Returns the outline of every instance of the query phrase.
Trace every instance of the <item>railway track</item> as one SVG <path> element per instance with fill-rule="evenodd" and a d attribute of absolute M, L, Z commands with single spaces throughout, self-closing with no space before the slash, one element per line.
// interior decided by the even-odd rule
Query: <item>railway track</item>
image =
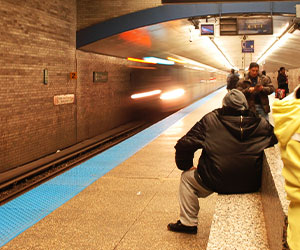
<path fill-rule="evenodd" d="M 16 173 L 16 169 L 14 169 L 14 173 L 7 174 L 6 180 L 0 183 L 0 206 L 22 194 L 56 176 L 68 170 L 98 154 L 115 145 L 141 131 L 153 123 L 137 122 L 139 123 L 128 124 L 122 127 L 112 130 L 105 134 L 75 145 L 64 150 L 58 151 L 54 154 L 48 156 L 35 162 L 33 162 L 20 167 L 20 173 Z M 21 169 L 26 169 L 30 169 L 29 172 Z M 13 178 L 9 177 L 14 174 L 16 174 Z"/>

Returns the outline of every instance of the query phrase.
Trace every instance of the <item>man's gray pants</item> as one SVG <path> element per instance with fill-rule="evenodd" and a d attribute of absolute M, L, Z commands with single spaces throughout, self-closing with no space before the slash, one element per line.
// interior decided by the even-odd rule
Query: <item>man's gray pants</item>
<path fill-rule="evenodd" d="M 198 226 L 198 213 L 200 208 L 198 198 L 204 198 L 208 196 L 214 192 L 198 184 L 200 183 L 195 179 L 195 175 L 197 170 L 193 169 L 193 170 L 184 171 L 181 176 L 181 179 L 179 189 L 179 193 L 180 215 L 180 220 L 183 225 L 190 226 Z"/>

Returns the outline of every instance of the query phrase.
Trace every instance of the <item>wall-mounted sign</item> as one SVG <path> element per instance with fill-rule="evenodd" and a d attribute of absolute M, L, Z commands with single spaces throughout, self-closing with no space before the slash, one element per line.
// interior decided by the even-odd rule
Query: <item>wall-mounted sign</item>
<path fill-rule="evenodd" d="M 254 40 L 245 40 L 247 41 L 242 41 L 242 53 L 254 53 Z"/>
<path fill-rule="evenodd" d="M 43 72 L 43 82 L 44 84 L 48 84 L 48 69 L 44 69 Z"/>
<path fill-rule="evenodd" d="M 64 95 L 58 95 L 54 96 L 54 105 L 58 105 L 67 104 L 74 103 L 75 97 L 75 95 L 73 94 L 68 94 Z"/>
<path fill-rule="evenodd" d="M 93 82 L 107 82 L 108 80 L 108 72 L 104 71 L 106 72 L 93 72 Z"/>
<path fill-rule="evenodd" d="M 70 79 L 77 79 L 77 72 L 71 72 L 70 75 Z"/>
<path fill-rule="evenodd" d="M 237 31 L 238 35 L 260 35 L 273 34 L 273 25 L 272 18 L 238 18 L 237 21 Z"/>

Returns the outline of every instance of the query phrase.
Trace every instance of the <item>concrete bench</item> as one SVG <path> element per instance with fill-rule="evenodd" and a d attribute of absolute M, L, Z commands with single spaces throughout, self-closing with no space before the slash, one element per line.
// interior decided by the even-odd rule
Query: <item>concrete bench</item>
<path fill-rule="evenodd" d="M 280 151 L 278 145 L 277 146 L 265 150 L 265 155 L 263 171 L 262 186 L 261 190 L 263 209 L 265 220 L 268 238 L 269 246 L 271 250 L 288 249 L 286 242 L 287 216 L 288 209 L 289 203 L 286 198 L 286 193 L 284 187 L 284 179 L 282 173 L 283 164 L 281 160 Z"/>
<path fill-rule="evenodd" d="M 212 250 L 219 249 L 226 250 L 239 249 L 237 250 L 250 249 L 269 249 L 273 250 L 288 249 L 286 246 L 286 228 L 288 203 L 286 199 L 286 195 L 284 189 L 284 180 L 281 174 L 282 167 L 283 167 L 278 146 L 265 150 L 265 154 L 263 166 L 263 172 L 261 192 L 249 194 L 227 195 L 218 195 L 207 247 L 208 250 Z"/>
<path fill-rule="evenodd" d="M 215 250 L 217 249 L 228 250 L 239 249 L 237 250 L 248 249 L 269 249 L 268 244 L 266 228 L 264 220 L 263 211 L 260 193 L 254 193 L 250 194 L 226 195 L 218 195 L 208 243 L 207 248 L 209 250 Z"/>

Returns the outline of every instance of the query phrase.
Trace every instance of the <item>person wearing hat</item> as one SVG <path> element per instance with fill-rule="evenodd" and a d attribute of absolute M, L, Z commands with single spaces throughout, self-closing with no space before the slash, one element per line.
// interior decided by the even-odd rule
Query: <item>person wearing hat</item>
<path fill-rule="evenodd" d="M 276 144 L 277 140 L 273 132 L 273 128 L 268 121 L 257 116 L 249 110 L 247 101 L 243 93 L 237 89 L 233 89 L 227 93 L 223 99 L 223 107 L 212 111 L 207 114 L 191 128 L 189 132 L 179 140 L 175 146 L 176 151 L 175 158 L 176 164 L 179 169 L 183 171 L 180 182 L 179 191 L 180 217 L 176 223 L 170 223 L 167 228 L 171 231 L 192 234 L 196 234 L 197 230 L 199 206 L 198 198 L 203 198 L 215 192 L 222 194 L 231 194 L 255 192 L 260 188 L 261 182 L 263 155 L 263 150 Z M 197 168 L 193 166 L 193 160 L 195 151 L 202 148 L 202 153 Z"/>

